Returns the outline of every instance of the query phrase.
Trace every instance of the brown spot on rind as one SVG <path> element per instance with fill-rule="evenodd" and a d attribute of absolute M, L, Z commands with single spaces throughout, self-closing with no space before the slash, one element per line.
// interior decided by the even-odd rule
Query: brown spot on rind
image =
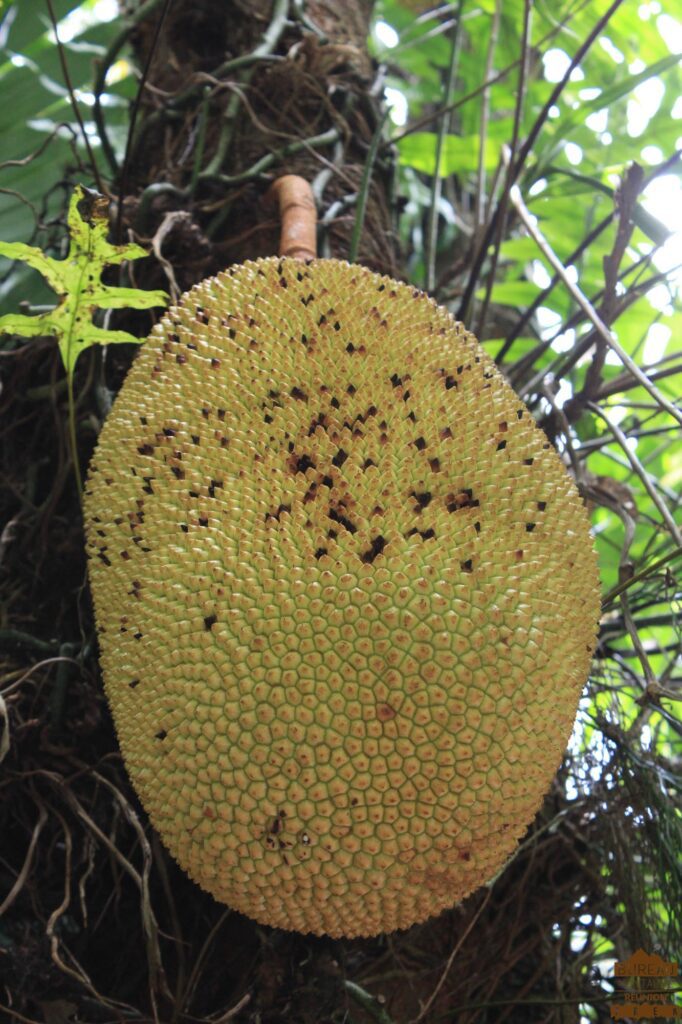
<path fill-rule="evenodd" d="M 371 564 L 374 562 L 378 555 L 382 553 L 386 545 L 386 540 L 383 536 L 379 535 L 372 539 L 370 546 L 370 548 L 361 555 L 362 562 L 366 564 Z"/>

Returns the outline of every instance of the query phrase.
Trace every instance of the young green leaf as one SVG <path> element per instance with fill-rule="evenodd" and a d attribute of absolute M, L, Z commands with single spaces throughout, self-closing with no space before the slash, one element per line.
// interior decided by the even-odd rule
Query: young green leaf
<path fill-rule="evenodd" d="M 147 256 L 146 250 L 135 244 L 113 245 L 105 239 L 108 232 L 107 201 L 105 197 L 77 185 L 71 198 L 68 215 L 68 223 L 71 239 L 68 255 L 63 261 L 44 255 L 41 249 L 18 242 L 8 243 L 0 242 L 0 255 L 23 262 L 39 271 L 58 296 L 58 303 L 54 309 L 36 316 L 9 314 L 0 318 L 0 332 L 17 334 L 29 337 L 51 335 L 57 338 L 67 377 L 71 380 L 78 357 L 83 350 L 94 344 L 139 343 L 140 339 L 125 331 L 100 328 L 91 323 L 95 309 L 135 308 L 140 309 L 167 305 L 168 297 L 165 292 L 113 286 L 102 283 L 101 274 L 105 267 Z"/>

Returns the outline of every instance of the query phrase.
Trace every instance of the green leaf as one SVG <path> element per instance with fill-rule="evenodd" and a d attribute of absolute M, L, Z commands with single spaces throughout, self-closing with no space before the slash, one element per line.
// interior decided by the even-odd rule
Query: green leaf
<path fill-rule="evenodd" d="M 588 116 L 601 110 L 611 108 L 621 99 L 629 95 L 639 85 L 679 65 L 679 55 L 671 54 L 653 63 L 637 74 L 628 74 L 602 90 L 596 98 L 581 104 L 551 125 L 550 142 L 546 148 L 538 153 L 538 166 L 534 171 L 538 174 L 551 163 L 563 148 L 568 137 L 577 129 L 583 125 Z"/>
<path fill-rule="evenodd" d="M 516 260 L 524 262 L 540 259 L 541 255 L 536 242 L 531 238 L 527 236 L 521 236 L 505 240 L 502 244 L 500 250 L 500 259 Z"/>
<path fill-rule="evenodd" d="M 480 137 L 477 133 L 467 136 L 448 135 L 444 138 L 438 174 L 441 178 L 454 174 L 473 173 L 477 170 L 480 147 Z M 400 163 L 412 167 L 421 172 L 431 175 L 436 174 L 436 158 L 437 134 L 429 132 L 415 132 L 399 141 L 398 146 Z M 485 155 L 485 168 L 489 171 L 493 171 L 498 162 L 501 143 L 489 135 L 486 140 Z"/>
<path fill-rule="evenodd" d="M 104 285 L 100 279 L 104 267 L 147 256 L 146 250 L 136 244 L 112 245 L 105 239 L 109 229 L 106 198 L 77 185 L 70 201 L 68 218 L 71 240 L 68 256 L 62 261 L 48 256 L 40 249 L 21 242 L 0 242 L 0 254 L 14 260 L 19 260 L 39 271 L 60 299 L 55 309 L 37 316 L 9 314 L 0 318 L 0 332 L 19 334 L 28 337 L 51 335 L 57 338 L 68 378 L 72 377 L 77 358 L 83 350 L 92 345 L 125 342 L 139 343 L 140 339 L 124 331 L 115 331 L 95 326 L 91 320 L 96 309 L 133 308 L 141 309 L 167 305 L 168 297 L 165 292 Z"/>
<path fill-rule="evenodd" d="M 24 240 L 47 249 L 59 229 L 62 213 L 63 191 L 56 183 L 95 185 L 95 174 L 88 178 L 91 166 L 64 81 L 59 52 L 53 41 L 48 10 L 44 0 L 23 0 L 5 5 L 0 36 L 0 136 L 3 140 L 0 161 L 0 238 L 10 241 Z M 103 55 L 120 30 L 120 22 L 115 18 L 105 22 L 98 20 L 108 15 L 104 9 L 95 11 L 92 0 L 87 0 L 78 18 L 64 35 L 77 34 L 62 45 L 81 115 L 88 128 L 101 176 L 107 173 L 102 151 L 92 130 L 92 79 L 96 54 Z M 24 264 L 16 263 L 12 268 L 0 257 L 0 314 L 13 311 L 21 299 L 40 306 L 48 302 L 50 294 L 41 279 Z M 129 96 L 125 91 L 135 84 L 132 74 L 106 89 L 101 101 L 106 107 L 106 130 L 117 154 L 122 159 L 128 124 Z M 51 0 L 58 23 L 80 5 L 71 0 Z"/>
<path fill-rule="evenodd" d="M 571 128 L 575 123 L 582 123 L 589 114 L 612 106 L 616 101 L 629 94 L 639 85 L 647 81 L 651 78 L 659 76 L 668 70 L 679 66 L 679 54 L 670 54 L 647 66 L 640 72 L 623 77 L 602 91 L 600 95 L 589 101 L 582 104 L 579 112 L 561 120 L 558 124 L 558 132 L 563 133 Z"/>
<path fill-rule="evenodd" d="M 491 301 L 498 304 L 519 307 L 530 305 L 535 299 L 541 290 L 537 285 L 529 281 L 508 281 L 496 283 L 492 288 Z M 476 294 L 481 300 L 484 296 L 484 289 L 479 289 Z"/>

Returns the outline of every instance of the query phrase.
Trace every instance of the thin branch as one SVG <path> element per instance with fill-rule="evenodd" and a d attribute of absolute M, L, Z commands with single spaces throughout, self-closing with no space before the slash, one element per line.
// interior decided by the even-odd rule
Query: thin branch
<path fill-rule="evenodd" d="M 519 60 L 515 60 L 502 69 L 492 78 L 483 82 L 476 88 L 448 106 L 439 107 L 414 121 L 402 131 L 394 135 L 386 143 L 387 147 L 395 144 L 404 138 L 437 120 L 444 115 L 455 111 L 494 85 L 505 79 L 519 65 Z M 569 14 L 536 43 L 536 48 L 540 49 L 560 33 L 565 30 L 571 19 L 591 4 L 593 0 L 584 0 L 577 9 Z"/>
<path fill-rule="evenodd" d="M 438 981 L 430 996 L 422 1006 L 418 1015 L 410 1020 L 409 1024 L 418 1024 L 423 1020 L 433 1004 L 445 982 L 456 956 L 488 904 L 492 894 L 492 885 L 490 885 L 480 905 L 472 916 L 469 923 L 454 946 Z"/>
<path fill-rule="evenodd" d="M 624 0 L 615 0 L 608 10 L 598 21 L 570 62 L 565 75 L 552 92 L 551 96 L 538 116 L 526 140 L 520 149 L 514 165 L 511 180 L 516 182 L 520 176 L 533 145 L 549 114 L 549 110 L 554 106 L 570 78 L 571 73 L 578 65 L 594 41 L 602 32 L 611 17 Z M 473 261 L 466 287 L 463 294 L 457 316 L 462 319 L 469 308 L 474 290 L 489 247 L 494 236 L 500 211 L 499 206 L 490 220 L 484 237 Z"/>
<path fill-rule="evenodd" d="M 446 113 L 441 120 L 436 141 L 435 170 L 432 178 L 430 207 L 429 211 L 425 250 L 425 291 L 432 291 L 435 283 L 435 271 L 439 209 L 442 187 L 440 168 L 444 144 L 450 129 L 451 113 Z M 445 88 L 446 106 L 451 102 L 460 49 L 463 0 L 459 0 L 456 18 L 453 24 L 450 59 Z"/>
<path fill-rule="evenodd" d="M 499 82 L 505 79 L 518 64 L 518 60 L 510 64 L 495 75 L 472 90 L 459 99 L 446 106 L 439 107 L 413 122 L 405 129 L 393 135 L 386 143 L 387 147 L 395 145 L 410 135 L 418 131 L 425 126 L 436 121 L 441 117 L 453 113 Z"/>
<path fill-rule="evenodd" d="M 612 438 L 606 435 L 580 442 L 579 453 L 582 459 L 587 458 L 592 452 L 597 451 L 604 447 L 612 444 Z M 638 439 L 645 437 L 667 435 L 678 429 L 672 424 L 670 426 L 650 429 L 640 429 L 629 432 L 628 437 Z M 660 408 L 656 405 L 652 407 L 656 414 L 660 413 Z M 667 449 L 669 443 L 666 442 L 663 447 Z"/>
<path fill-rule="evenodd" d="M 518 180 L 534 144 L 549 115 L 550 110 L 555 106 L 568 83 L 573 72 L 579 65 L 595 41 L 603 32 L 611 18 L 624 0 L 613 0 L 613 2 L 604 14 L 598 20 L 577 50 L 571 59 L 561 80 L 556 84 L 519 151 L 514 170 L 514 180 Z"/>
<path fill-rule="evenodd" d="M 93 175 L 99 192 L 104 191 L 98 168 L 78 105 L 64 53 L 64 49 L 59 37 L 57 20 L 52 0 L 47 0 L 47 4 L 58 53 L 63 76 L 69 95 L 70 101 L 74 114 L 79 126 L 88 155 Z"/>
<path fill-rule="evenodd" d="M 555 273 L 546 288 L 541 291 L 521 316 L 506 338 L 504 343 L 495 358 L 495 362 L 499 365 L 509 351 L 515 341 L 538 308 L 545 303 L 546 299 L 560 281 L 559 273 Z M 613 210 L 594 227 L 567 258 L 566 263 L 570 265 L 574 264 L 582 254 L 602 233 L 613 221 L 615 214 Z M 513 366 L 514 373 L 528 365 L 532 366 L 536 358 L 551 346 L 551 340 L 539 344 L 533 351 Z"/>
<path fill-rule="evenodd" d="M 524 106 L 530 49 L 530 41 L 532 6 L 532 0 L 524 0 L 524 16 L 521 43 L 521 54 L 510 153 L 504 189 L 496 211 L 497 227 L 494 250 L 491 258 L 484 300 L 479 315 L 476 334 L 480 339 L 483 335 L 492 290 L 494 285 L 499 255 L 507 222 L 509 195 L 516 176 L 514 168 Z"/>
<path fill-rule="evenodd" d="M 682 534 L 678 528 L 669 510 L 654 487 L 648 474 L 635 453 L 631 449 L 627 442 L 626 436 L 620 429 L 607 415 L 600 406 L 592 402 L 588 402 L 587 407 L 597 414 L 607 425 L 623 450 L 634 471 L 641 480 L 652 501 L 660 513 L 672 537 L 678 546 L 682 545 Z"/>
<path fill-rule="evenodd" d="M 152 13 L 162 0 L 146 0 L 127 20 L 125 27 L 110 44 L 98 66 L 98 70 L 93 87 L 94 102 L 93 107 L 93 114 L 103 151 L 114 176 L 118 175 L 119 165 L 107 132 L 101 104 L 101 97 L 105 87 L 107 73 L 116 60 L 119 52 L 128 41 L 131 29 L 137 25 Z"/>
<path fill-rule="evenodd" d="M 115 230 L 115 237 L 117 244 L 121 241 L 123 206 L 136 123 L 146 83 L 157 49 L 158 43 L 163 26 L 173 0 L 164 0 L 164 4 L 156 24 L 140 82 L 135 97 L 130 117 L 123 163 L 119 180 L 118 205 Z"/>
<path fill-rule="evenodd" d="M 568 373 L 589 350 L 592 345 L 594 331 L 579 339 L 569 352 L 557 354 L 551 363 L 523 385 L 526 393 L 531 394 L 545 374 L 550 373 L 559 378 L 565 377 Z M 622 297 L 618 311 L 614 317 L 614 321 L 655 285 L 666 280 L 675 268 L 658 272 L 639 284 L 631 286 Z M 581 311 L 577 310 L 566 322 L 562 323 L 553 335 L 542 342 L 542 349 L 538 346 L 510 370 L 510 377 L 518 377 L 519 373 L 518 367 L 525 368 L 532 353 L 534 360 L 554 343 L 556 339 L 567 331 L 576 327 L 581 321 Z M 639 266 L 650 262 L 650 254 L 646 254 L 631 267 L 626 269 L 619 279 L 622 283 Z M 593 305 L 600 301 L 604 290 L 600 290 L 590 299 Z"/>
<path fill-rule="evenodd" d="M 486 201 L 485 191 L 486 187 L 485 155 L 490 107 L 490 92 L 487 88 L 483 93 L 481 103 L 481 117 L 479 151 L 474 217 L 474 227 L 476 234 L 483 226 Z M 492 78 L 493 64 L 499 29 L 502 7 L 502 0 L 496 0 L 491 26 L 483 81 L 486 85 Z"/>
<path fill-rule="evenodd" d="M 421 46 L 429 40 L 443 35 L 451 28 L 455 27 L 456 21 L 454 18 L 450 20 L 441 22 L 421 35 L 404 43 L 399 43 L 391 52 L 391 56 L 393 57 L 405 52 L 415 46 Z M 452 5 L 448 3 L 447 7 L 450 8 Z"/>
<path fill-rule="evenodd" d="M 39 817 L 33 829 L 27 852 L 21 869 L 12 887 L 4 900 L 0 906 L 0 919 L 11 906 L 22 889 L 25 885 L 30 871 L 38 840 L 48 817 L 44 807 L 41 802 L 39 809 Z"/>
<path fill-rule="evenodd" d="M 620 345 L 613 334 L 603 322 L 597 312 L 578 286 L 572 281 L 563 265 L 540 230 L 524 203 L 518 186 L 514 185 L 510 191 L 510 197 L 526 229 L 538 246 L 541 252 L 550 264 L 560 276 L 563 283 L 599 334 L 616 354 L 631 373 L 656 401 L 676 420 L 682 424 L 682 412 L 659 391 Z"/>
<path fill-rule="evenodd" d="M 621 374 L 619 377 L 603 384 L 598 396 L 600 401 L 613 395 L 626 391 L 635 386 L 638 382 L 633 381 L 629 374 Z M 660 363 L 655 363 L 650 368 L 642 367 L 643 370 L 652 381 L 661 379 L 672 376 L 682 376 L 682 363 L 665 368 L 661 368 Z M 670 358 L 677 358 L 677 354 L 673 354 Z"/>
<path fill-rule="evenodd" d="M 348 260 L 352 263 L 356 261 L 363 228 L 367 201 L 371 185 L 372 172 L 382 137 L 383 128 L 390 111 L 385 110 L 378 123 L 367 154 L 364 167 L 356 205 L 356 213 L 350 242 Z"/>

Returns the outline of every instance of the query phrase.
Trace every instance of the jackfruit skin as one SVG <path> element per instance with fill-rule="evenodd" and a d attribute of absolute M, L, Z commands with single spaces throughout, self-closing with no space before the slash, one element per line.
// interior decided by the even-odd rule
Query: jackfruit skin
<path fill-rule="evenodd" d="M 105 685 L 128 772 L 156 830 L 184 870 L 217 899 L 265 924 L 335 937 L 367 936 L 407 927 L 451 906 L 493 877 L 509 858 L 541 803 L 565 750 L 594 647 L 599 598 L 596 562 L 584 507 L 557 454 L 474 337 L 423 293 L 357 266 L 327 259 L 310 263 L 275 258 L 240 264 L 198 285 L 164 316 L 142 348 L 102 430 L 86 486 L 85 509 L 89 563 Z"/>

